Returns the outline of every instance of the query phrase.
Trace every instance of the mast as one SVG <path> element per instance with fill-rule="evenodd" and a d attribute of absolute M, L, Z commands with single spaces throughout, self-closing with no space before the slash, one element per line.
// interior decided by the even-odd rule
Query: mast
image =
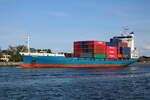
<path fill-rule="evenodd" d="M 30 53 L 30 38 L 31 32 L 28 32 L 27 35 L 27 43 L 28 53 Z"/>

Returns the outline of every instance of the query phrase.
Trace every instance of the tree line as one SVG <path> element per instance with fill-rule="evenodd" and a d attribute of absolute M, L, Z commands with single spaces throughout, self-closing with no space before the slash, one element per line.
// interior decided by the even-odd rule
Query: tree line
<path fill-rule="evenodd" d="M 1 48 L 0 51 L 0 58 L 1 58 L 5 55 L 9 55 L 10 57 L 9 56 L 9 61 L 15 62 L 19 62 L 24 60 L 23 59 L 21 55 L 20 56 L 20 52 L 27 52 L 27 46 L 23 45 L 19 45 L 17 46 L 9 46 L 8 49 L 2 50 Z M 44 52 L 51 53 L 51 49 L 40 49 L 30 48 L 30 51 L 33 52 L 39 52 L 43 51 Z"/>

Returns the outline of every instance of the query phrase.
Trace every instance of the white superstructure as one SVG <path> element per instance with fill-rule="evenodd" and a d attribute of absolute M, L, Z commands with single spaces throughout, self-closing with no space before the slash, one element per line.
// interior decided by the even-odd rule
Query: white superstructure
<path fill-rule="evenodd" d="M 137 51 L 135 47 L 135 36 L 134 32 L 133 32 L 126 34 L 122 34 L 119 36 L 115 36 L 114 38 L 121 40 L 124 42 L 127 42 L 128 43 L 128 47 L 132 48 L 131 49 L 131 58 L 138 58 Z"/>

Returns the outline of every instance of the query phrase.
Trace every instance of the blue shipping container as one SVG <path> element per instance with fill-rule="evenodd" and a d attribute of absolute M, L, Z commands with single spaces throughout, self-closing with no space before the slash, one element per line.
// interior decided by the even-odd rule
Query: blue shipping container
<path fill-rule="evenodd" d="M 120 47 L 120 53 L 126 55 L 130 55 L 131 53 L 131 48 L 127 47 Z"/>
<path fill-rule="evenodd" d="M 116 43 L 108 42 L 107 41 L 107 46 L 117 46 Z"/>
<path fill-rule="evenodd" d="M 116 42 L 114 43 L 118 42 L 122 42 L 122 40 L 115 38 L 111 39 L 110 38 L 110 42 Z"/>

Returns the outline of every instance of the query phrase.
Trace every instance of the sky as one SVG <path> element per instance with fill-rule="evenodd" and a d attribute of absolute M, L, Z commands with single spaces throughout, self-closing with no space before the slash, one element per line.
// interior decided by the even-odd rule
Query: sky
<path fill-rule="evenodd" d="M 49 48 L 53 50 L 51 51 L 58 52 L 72 52 L 73 41 L 84 40 L 94 40 L 109 41 L 109 38 L 113 37 L 113 36 L 121 34 L 123 31 L 123 26 L 128 26 L 130 31 L 134 31 L 136 36 L 136 46 L 138 50 L 140 56 L 144 55 L 146 56 L 150 56 L 150 8 L 149 3 L 150 5 L 150 0 L 0 0 L 0 48 L 5 49 L 10 45 L 14 46 L 19 45 L 25 44 L 26 38 L 26 33 L 31 31 L 31 47 L 36 48 Z"/>

